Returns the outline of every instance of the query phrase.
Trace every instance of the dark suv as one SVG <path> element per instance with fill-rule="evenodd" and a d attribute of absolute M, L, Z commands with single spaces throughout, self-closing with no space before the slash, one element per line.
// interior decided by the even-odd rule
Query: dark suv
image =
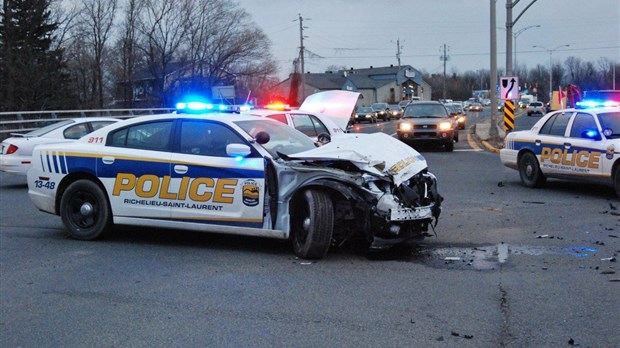
<path fill-rule="evenodd" d="M 444 146 L 447 151 L 453 151 L 454 142 L 458 140 L 458 130 L 455 120 L 449 114 L 445 106 L 439 102 L 429 101 L 419 102 L 412 102 L 406 107 L 401 120 L 397 128 L 397 135 L 400 140 L 407 143 L 432 144 L 436 144 Z"/>

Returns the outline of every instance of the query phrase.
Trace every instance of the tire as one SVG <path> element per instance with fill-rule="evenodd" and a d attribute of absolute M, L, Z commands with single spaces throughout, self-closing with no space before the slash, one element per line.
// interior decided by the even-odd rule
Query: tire
<path fill-rule="evenodd" d="M 324 192 L 312 189 L 308 189 L 303 192 L 294 203 L 291 226 L 293 248 L 296 255 L 301 258 L 306 259 L 319 259 L 325 256 L 331 243 L 334 223 L 334 217 L 333 204 L 330 197 Z"/>
<path fill-rule="evenodd" d="M 445 150 L 448 152 L 452 152 L 454 149 L 454 143 L 452 142 L 450 142 L 445 144 Z"/>
<path fill-rule="evenodd" d="M 60 203 L 60 215 L 70 237 L 80 240 L 93 240 L 102 237 L 110 228 L 112 224 L 112 218 L 110 206 L 105 192 L 93 181 L 82 179 L 70 184 L 63 194 Z"/>
<path fill-rule="evenodd" d="M 616 168 L 614 176 L 614 184 L 615 192 L 617 197 L 620 198 L 620 166 L 616 166 Z"/>
<path fill-rule="evenodd" d="M 518 161 L 518 165 L 520 177 L 522 182 L 525 186 L 534 188 L 542 186 L 546 180 L 546 178 L 542 172 L 539 165 L 538 161 L 535 155 L 530 152 L 526 152 L 520 157 Z"/>

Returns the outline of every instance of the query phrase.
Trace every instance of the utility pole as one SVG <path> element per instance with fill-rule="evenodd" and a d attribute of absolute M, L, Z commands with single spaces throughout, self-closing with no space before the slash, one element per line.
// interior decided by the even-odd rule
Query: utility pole
<path fill-rule="evenodd" d="M 396 56 L 398 64 L 399 71 L 400 71 L 401 63 L 401 51 L 400 40 L 398 37 L 397 42 L 397 51 Z"/>
<path fill-rule="evenodd" d="M 489 136 L 494 139 L 498 139 L 498 134 L 496 116 L 497 104 L 496 87 L 498 83 L 497 78 L 497 55 L 496 32 L 496 0 L 490 0 L 490 49 L 491 53 L 490 62 L 490 82 L 489 91 L 491 101 L 490 120 L 491 124 L 489 130 Z"/>
<path fill-rule="evenodd" d="M 443 46 L 443 54 L 440 58 L 443 62 L 443 99 L 446 99 L 446 63 L 448 59 L 449 61 L 449 56 L 447 56 L 447 47 L 445 43 Z"/>
<path fill-rule="evenodd" d="M 303 20 L 304 20 L 300 13 L 299 14 L 299 19 L 300 41 L 300 54 L 299 52 L 300 57 L 301 75 L 300 74 L 301 92 L 302 100 L 306 97 L 305 92 L 305 71 L 304 54 L 305 50 L 304 43 L 304 36 L 303 31 L 305 27 L 303 25 Z"/>
<path fill-rule="evenodd" d="M 506 0 L 506 64 L 506 76 L 513 76 L 512 61 L 512 53 L 513 27 L 524 13 L 528 9 L 538 0 L 533 0 L 526 7 L 517 17 L 513 22 L 512 17 L 512 11 L 513 7 L 517 5 L 520 0 Z"/>

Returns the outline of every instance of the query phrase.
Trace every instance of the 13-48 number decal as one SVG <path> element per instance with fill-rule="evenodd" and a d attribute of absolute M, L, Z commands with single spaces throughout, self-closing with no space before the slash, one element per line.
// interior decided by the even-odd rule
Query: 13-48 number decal
<path fill-rule="evenodd" d="M 38 188 L 44 188 L 52 190 L 55 188 L 55 182 L 51 182 L 47 181 L 45 182 L 40 180 L 36 180 L 35 183 L 35 187 Z"/>

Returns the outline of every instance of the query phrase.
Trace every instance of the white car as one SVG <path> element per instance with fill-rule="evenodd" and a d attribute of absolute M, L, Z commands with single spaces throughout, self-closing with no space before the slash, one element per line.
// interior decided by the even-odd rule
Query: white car
<path fill-rule="evenodd" d="M 500 150 L 501 161 L 505 166 L 518 170 L 523 184 L 529 187 L 540 187 L 547 178 L 560 178 L 601 183 L 614 187 L 616 193 L 620 198 L 620 107 L 613 107 L 600 107 L 588 109 L 567 109 L 550 113 L 541 118 L 530 130 L 511 132 L 505 137 L 504 148 Z"/>
<path fill-rule="evenodd" d="M 38 145 L 43 144 L 70 142 L 74 141 L 87 134 L 118 121 L 119 119 L 99 117 L 91 117 L 87 118 L 82 118 L 66 119 L 32 131 L 24 134 L 11 133 L 12 137 L 5 139 L 0 145 L 0 171 L 22 175 L 26 175 L 27 171 L 30 167 L 33 148 Z"/>
<path fill-rule="evenodd" d="M 324 91 L 308 96 L 298 110 L 276 109 L 256 109 L 244 111 L 243 114 L 258 116 L 274 119 L 290 126 L 302 132 L 315 141 L 323 143 L 330 141 L 322 135 L 328 134 L 330 137 L 344 135 L 360 93 L 345 91 Z"/>
<path fill-rule="evenodd" d="M 290 239 L 296 254 L 303 258 L 322 258 L 331 245 L 357 239 L 371 246 L 404 243 L 424 238 L 440 215 L 442 198 L 437 191 L 436 179 L 428 170 L 424 157 L 410 147 L 384 133 L 366 134 L 347 134 L 333 138 L 332 142 L 319 147 L 304 134 L 280 122 L 253 115 L 217 114 L 171 114 L 132 118 L 92 133 L 73 143 L 37 146 L 33 155 L 35 159 L 27 177 L 30 199 L 40 210 L 61 216 L 69 236 L 83 241 L 101 237 L 115 224 L 170 228 Z"/>

